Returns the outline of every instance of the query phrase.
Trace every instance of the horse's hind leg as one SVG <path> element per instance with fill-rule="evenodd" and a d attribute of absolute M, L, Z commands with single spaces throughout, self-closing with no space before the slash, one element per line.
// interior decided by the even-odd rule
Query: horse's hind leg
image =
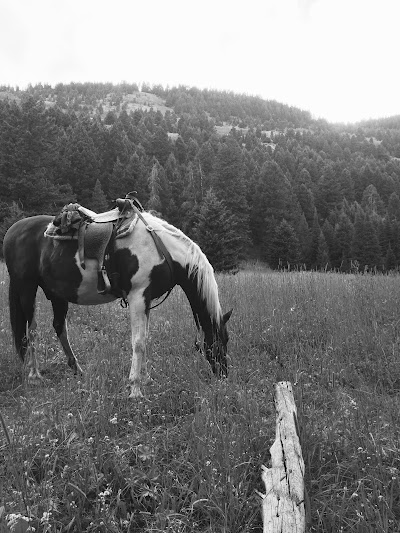
<path fill-rule="evenodd" d="M 35 348 L 36 327 L 35 312 L 35 302 L 38 284 L 33 283 L 25 284 L 17 283 L 13 280 L 10 280 L 9 296 L 10 308 L 10 316 L 12 329 L 16 348 L 18 353 L 22 360 L 26 362 L 29 371 L 28 380 L 41 379 Z"/>
<path fill-rule="evenodd" d="M 65 354 L 66 354 L 68 364 L 74 372 L 75 374 L 83 372 L 70 345 L 68 335 L 66 317 L 68 310 L 68 301 L 52 296 L 51 299 L 54 317 L 53 322 L 53 326 L 59 339 Z"/>

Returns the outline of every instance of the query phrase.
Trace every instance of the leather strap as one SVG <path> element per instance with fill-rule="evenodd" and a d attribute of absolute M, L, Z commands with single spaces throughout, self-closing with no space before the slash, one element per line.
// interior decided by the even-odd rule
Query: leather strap
<path fill-rule="evenodd" d="M 132 205 L 133 209 L 137 214 L 140 219 L 144 224 L 146 228 L 150 233 L 157 248 L 159 252 L 165 259 L 168 265 L 170 271 L 171 279 L 171 287 L 168 291 L 164 299 L 162 300 L 154 306 L 149 309 L 153 309 L 158 306 L 165 301 L 171 292 L 175 284 L 174 281 L 174 273 L 173 260 L 168 250 L 154 228 L 148 223 L 142 215 L 139 209 L 133 204 Z"/>
<path fill-rule="evenodd" d="M 85 268 L 84 245 L 85 235 L 87 227 L 87 223 L 84 221 L 82 221 L 79 227 L 78 234 L 78 248 L 79 258 L 80 264 L 82 269 L 86 269 Z"/>

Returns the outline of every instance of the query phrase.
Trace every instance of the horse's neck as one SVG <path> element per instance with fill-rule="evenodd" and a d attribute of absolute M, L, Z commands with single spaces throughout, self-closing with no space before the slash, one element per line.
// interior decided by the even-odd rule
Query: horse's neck
<path fill-rule="evenodd" d="M 193 274 L 189 277 L 185 271 L 184 275 L 179 276 L 179 284 L 185 293 L 191 307 L 197 327 L 201 329 L 204 333 L 205 337 L 211 340 L 214 334 L 214 329 L 219 321 L 219 314 L 216 315 L 213 311 L 213 307 L 206 300 L 199 289 L 197 274 Z"/>
<path fill-rule="evenodd" d="M 185 293 L 191 306 L 197 326 L 203 330 L 206 336 L 212 336 L 214 332 L 215 327 L 219 325 L 222 315 L 218 295 L 218 289 L 212 267 L 206 257 L 197 244 L 192 241 L 180 231 L 163 222 L 164 229 L 168 230 L 159 234 L 171 254 L 174 264 L 175 275 L 177 284 L 181 286 Z"/>

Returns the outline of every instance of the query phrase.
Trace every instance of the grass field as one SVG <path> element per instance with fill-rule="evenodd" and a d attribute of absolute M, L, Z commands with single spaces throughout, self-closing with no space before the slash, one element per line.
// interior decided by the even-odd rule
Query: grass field
<path fill-rule="evenodd" d="M 230 323 L 230 375 L 226 381 L 216 382 L 202 357 L 193 348 L 195 326 L 183 293 L 177 288 L 163 305 L 152 313 L 149 348 L 152 382 L 144 388 L 145 398 L 139 401 L 127 400 L 125 389 L 130 365 L 129 323 L 127 313 L 116 303 L 100 307 L 70 307 L 70 338 L 86 374 L 79 380 L 72 376 L 51 327 L 50 307 L 41 293 L 38 300 L 38 350 L 45 379 L 37 388 L 26 385 L 19 360 L 14 356 L 8 321 L 6 274 L 0 264 L 0 409 L 8 432 L 0 426 L 0 531 L 6 531 L 6 516 L 14 531 L 27 531 L 28 519 L 37 532 L 111 532 L 232 533 L 261 532 L 260 499 L 255 490 L 263 491 L 259 469 L 269 461 L 269 449 L 274 439 L 275 423 L 272 396 L 274 382 L 283 379 L 292 381 L 298 410 L 310 508 L 309 532 L 399 532 L 400 512 L 400 278 L 396 276 L 374 276 L 304 273 L 241 272 L 235 276 L 218 276 L 223 311 L 235 308 Z"/>

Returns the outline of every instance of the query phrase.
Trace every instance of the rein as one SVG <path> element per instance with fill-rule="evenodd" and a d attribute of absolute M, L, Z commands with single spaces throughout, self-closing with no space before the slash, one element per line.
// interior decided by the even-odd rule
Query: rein
<path fill-rule="evenodd" d="M 163 299 L 155 305 L 149 308 L 149 310 L 154 309 L 163 303 L 167 299 L 171 292 L 174 286 L 174 279 L 173 260 L 168 250 L 154 228 L 149 224 L 142 215 L 140 211 L 136 206 L 137 205 L 131 204 L 134 210 L 149 232 L 153 240 L 160 255 L 164 257 L 168 265 L 170 271 L 172 287 L 168 291 Z"/>

